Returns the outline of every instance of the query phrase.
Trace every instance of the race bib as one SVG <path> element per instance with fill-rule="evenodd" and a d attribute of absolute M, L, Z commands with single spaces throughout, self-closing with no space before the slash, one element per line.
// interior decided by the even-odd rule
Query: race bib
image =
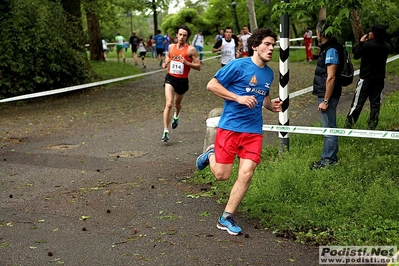
<path fill-rule="evenodd" d="M 172 74 L 183 75 L 184 69 L 184 64 L 178 61 L 173 61 L 172 59 L 170 66 L 170 73 Z"/>

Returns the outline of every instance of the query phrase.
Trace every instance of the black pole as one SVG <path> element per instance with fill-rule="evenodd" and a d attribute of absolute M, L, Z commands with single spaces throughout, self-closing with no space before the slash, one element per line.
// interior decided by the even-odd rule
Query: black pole
<path fill-rule="evenodd" d="M 237 2 L 236 2 L 233 0 L 232 0 L 233 14 L 235 25 L 234 33 L 235 35 L 239 35 L 240 33 L 240 29 L 238 21 L 237 13 L 236 10 Z"/>

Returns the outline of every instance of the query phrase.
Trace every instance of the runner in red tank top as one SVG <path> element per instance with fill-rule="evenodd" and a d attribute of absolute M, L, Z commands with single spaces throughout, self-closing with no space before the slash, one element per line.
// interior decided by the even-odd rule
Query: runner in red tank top
<path fill-rule="evenodd" d="M 178 27 L 176 34 L 177 43 L 169 45 L 168 53 L 169 52 L 162 66 L 164 68 L 168 68 L 168 74 L 166 75 L 164 84 L 165 90 L 165 101 L 166 99 L 165 108 L 163 114 L 164 131 L 161 140 L 166 143 L 169 139 L 169 124 L 172 122 L 172 128 L 175 129 L 178 125 L 180 112 L 182 108 L 181 103 L 184 95 L 189 89 L 188 75 L 191 69 L 200 70 L 201 66 L 198 56 L 194 47 L 186 43 L 191 34 L 191 30 L 187 26 L 183 25 Z M 172 121 L 172 119 L 172 106 L 176 107 Z"/>

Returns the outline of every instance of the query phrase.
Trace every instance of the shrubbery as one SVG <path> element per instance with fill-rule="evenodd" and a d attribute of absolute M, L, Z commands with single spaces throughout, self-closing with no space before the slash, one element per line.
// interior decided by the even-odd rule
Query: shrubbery
<path fill-rule="evenodd" d="M 91 80 L 91 73 L 85 52 L 73 48 L 79 47 L 78 39 L 82 34 L 77 27 L 66 21 L 61 5 L 47 0 L 14 0 L 11 5 L 9 14 L 1 18 L 0 37 L 1 52 L 0 57 L 0 72 L 2 76 L 0 80 L 0 98 L 35 92 L 48 90 L 81 84 Z"/>

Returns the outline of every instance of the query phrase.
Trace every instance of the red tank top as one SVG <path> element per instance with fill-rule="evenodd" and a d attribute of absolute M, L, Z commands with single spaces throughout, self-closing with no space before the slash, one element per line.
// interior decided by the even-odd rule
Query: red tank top
<path fill-rule="evenodd" d="M 179 78 L 187 78 L 191 68 L 189 66 L 185 65 L 178 60 L 178 57 L 181 56 L 185 58 L 187 62 L 192 62 L 192 59 L 188 57 L 187 52 L 189 45 L 187 44 L 181 49 L 177 49 L 178 44 L 175 44 L 169 54 L 170 60 L 170 66 L 168 70 L 168 73 L 173 76 Z"/>

